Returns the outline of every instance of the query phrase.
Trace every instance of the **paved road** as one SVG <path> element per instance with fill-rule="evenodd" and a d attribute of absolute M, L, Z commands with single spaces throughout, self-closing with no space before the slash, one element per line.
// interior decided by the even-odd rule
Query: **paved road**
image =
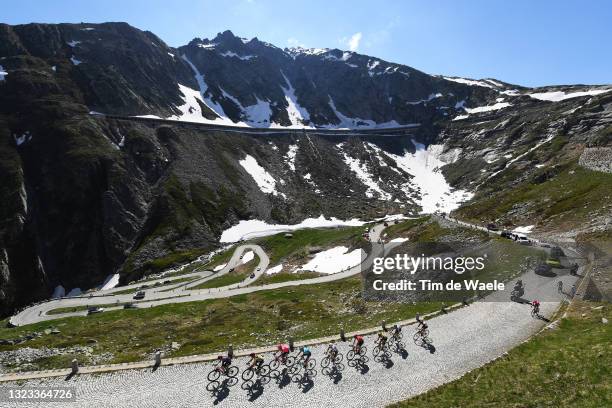
<path fill-rule="evenodd" d="M 428 321 L 435 352 L 416 346 L 411 340 L 414 329 L 411 325 L 404 328 L 408 355 L 393 354 L 389 364 L 373 361 L 371 354 L 373 336 L 365 337 L 370 360 L 363 372 L 348 366 L 335 378 L 322 374 L 320 366 L 313 383 L 302 388 L 291 382 L 279 384 L 273 381 L 265 385 L 260 395 L 251 396 L 238 385 L 230 388 L 227 394 L 211 395 L 206 389 L 206 374 L 212 369 L 212 364 L 191 364 L 162 367 L 154 372 L 150 370 L 131 370 L 99 375 L 77 375 L 67 382 L 62 378 L 28 381 L 23 385 L 76 386 L 79 403 L 53 404 L 58 407 L 190 407 L 194 406 L 259 407 L 293 407 L 298 406 L 321 407 L 378 407 L 413 396 L 450 381 L 498 357 L 508 350 L 519 344 L 541 328 L 546 322 L 531 317 L 529 305 L 512 302 L 480 302 Z M 532 299 L 536 297 L 561 300 L 562 296 L 556 293 L 555 281 L 530 272 L 522 276 L 526 286 L 525 298 Z M 558 302 L 543 302 L 542 315 L 549 316 L 557 309 Z M 325 345 L 313 347 L 313 357 L 320 363 Z M 568 275 L 560 278 L 570 286 L 576 278 Z M 247 362 L 243 358 L 235 360 L 235 364 L 242 369 Z M 349 345 L 340 343 L 340 351 L 346 352 Z M 10 407 L 5 403 L 0 403 L 0 407 Z M 20 406 L 38 406 L 25 404 Z"/>
<path fill-rule="evenodd" d="M 239 245 L 225 267 L 216 273 L 209 271 L 197 272 L 175 277 L 174 280 L 186 277 L 199 277 L 192 282 L 151 288 L 146 290 L 146 299 L 137 302 L 138 307 L 144 308 L 173 303 L 180 303 L 228 297 L 265 290 L 276 289 L 286 287 L 330 282 L 342 279 L 360 273 L 363 267 L 368 267 L 374 258 L 381 255 L 383 249 L 375 245 L 373 251 L 363 258 L 362 264 L 339 273 L 301 280 L 262 285 L 253 284 L 267 269 L 269 265 L 269 258 L 265 252 L 260 246 L 252 244 Z M 57 314 L 48 314 L 49 311 L 60 308 L 105 305 L 105 310 L 121 309 L 121 306 L 108 307 L 109 304 L 118 303 L 132 302 L 134 293 L 122 294 L 113 294 L 124 290 L 138 288 L 142 283 L 115 288 L 111 290 L 97 292 L 95 297 L 83 296 L 58 299 L 38 304 L 23 310 L 11 318 L 11 323 L 18 326 L 73 316 L 85 316 L 88 312 L 80 311 Z M 246 279 L 240 283 L 218 288 L 206 289 L 191 289 L 209 280 L 226 274 L 242 262 L 241 257 L 246 251 L 254 251 L 259 258 L 255 277 Z M 370 236 L 372 241 L 377 241 L 384 229 L 384 224 L 378 224 L 371 227 Z M 386 244 L 384 252 L 391 250 L 395 244 Z M 167 279 L 162 278 L 148 283 L 150 285 Z"/>

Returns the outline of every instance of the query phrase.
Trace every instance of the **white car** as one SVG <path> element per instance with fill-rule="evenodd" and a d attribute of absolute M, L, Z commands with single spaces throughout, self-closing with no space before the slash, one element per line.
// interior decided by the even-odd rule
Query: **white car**
<path fill-rule="evenodd" d="M 521 236 L 519 235 L 516 240 L 519 243 L 523 245 L 531 245 L 531 241 L 526 237 L 525 236 Z"/>

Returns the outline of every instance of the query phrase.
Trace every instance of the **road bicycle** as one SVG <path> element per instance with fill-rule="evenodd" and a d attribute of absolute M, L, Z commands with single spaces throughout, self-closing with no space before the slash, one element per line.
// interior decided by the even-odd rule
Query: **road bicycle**
<path fill-rule="evenodd" d="M 429 330 L 427 329 L 418 329 L 413 336 L 413 340 L 415 344 L 422 347 L 422 346 L 427 345 L 432 343 L 432 341 L 430 337 L 429 336 Z"/>
<path fill-rule="evenodd" d="M 389 351 L 389 348 L 388 341 L 382 344 L 379 340 L 374 343 L 376 344 L 372 351 L 372 353 L 375 359 L 379 357 L 381 358 L 386 357 L 384 358 L 389 358 L 391 355 Z"/>
<path fill-rule="evenodd" d="M 252 366 L 247 362 L 247 367 L 242 373 L 242 378 L 244 381 L 248 381 L 252 379 L 256 375 L 260 377 L 264 377 L 268 376 L 271 370 L 269 365 L 267 365 L 262 363 L 260 364 L 256 364 Z"/>
<path fill-rule="evenodd" d="M 279 355 L 275 354 L 273 359 L 269 364 L 270 369 L 272 370 L 276 370 L 282 365 L 286 366 L 288 368 L 294 365 L 296 360 L 295 357 L 287 354 L 281 354 Z"/>
<path fill-rule="evenodd" d="M 332 350 L 328 349 L 325 356 L 322 360 L 321 362 L 321 366 L 322 368 L 326 368 L 332 364 L 335 366 L 340 364 L 341 363 L 343 359 L 343 355 L 338 351 L 335 352 L 335 356 L 332 355 Z M 353 358 L 354 356 L 354 351 L 353 353 Z M 350 352 L 353 350 L 349 351 Z"/>
<path fill-rule="evenodd" d="M 239 382 L 237 377 L 239 370 L 237 366 L 231 366 L 226 368 L 221 365 L 217 365 L 213 370 L 208 373 L 207 378 L 209 382 L 206 387 L 207 391 L 216 392 L 220 387 L 222 383 L 218 380 L 223 376 L 227 378 L 223 382 L 225 385 L 230 387 L 235 385 Z"/>
<path fill-rule="evenodd" d="M 348 361 L 352 361 L 356 359 L 363 359 L 366 355 L 367 351 L 367 347 L 364 345 L 360 346 L 354 345 L 347 353 L 347 359 Z"/>
<path fill-rule="evenodd" d="M 303 367 L 307 370 L 313 370 L 316 366 L 316 360 L 312 356 L 306 360 L 306 357 L 301 350 L 298 353 L 295 358 L 295 362 L 289 367 L 289 373 L 294 374 L 298 373 Z"/>

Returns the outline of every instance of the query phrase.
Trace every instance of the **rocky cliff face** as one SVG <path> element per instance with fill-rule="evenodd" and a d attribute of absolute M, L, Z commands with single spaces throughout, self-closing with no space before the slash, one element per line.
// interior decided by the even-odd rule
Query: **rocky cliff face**
<path fill-rule="evenodd" d="M 278 223 L 294 223 L 307 217 L 372 218 L 384 213 L 448 210 L 475 195 L 473 203 L 527 181 L 554 179 L 566 162 L 576 161 L 584 146 L 609 145 L 611 102 L 605 87 L 571 87 L 531 90 L 496 81 L 438 77 L 372 57 L 339 50 L 280 49 L 257 39 L 245 40 L 226 32 L 211 40 L 197 39 L 178 49 L 170 48 L 154 35 L 121 23 L 0 26 L 0 314 L 8 314 L 13 308 L 49 296 L 56 286 L 86 289 L 101 283 L 108 274 L 120 272 L 124 282 L 216 247 L 222 231 L 242 219 L 255 218 Z M 174 120 L 281 130 L 273 134 L 232 131 L 211 127 L 183 126 Z M 375 135 L 358 130 L 404 126 L 403 130 Z M 169 122 L 128 120 L 135 115 L 165 118 Z M 358 131 L 329 134 L 315 129 L 351 128 Z M 119 117 L 91 115 L 92 111 Z"/>

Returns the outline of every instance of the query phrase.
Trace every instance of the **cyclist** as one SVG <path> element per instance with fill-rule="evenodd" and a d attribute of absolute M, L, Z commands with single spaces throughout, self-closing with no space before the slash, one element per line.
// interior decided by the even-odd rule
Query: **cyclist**
<path fill-rule="evenodd" d="M 377 342 L 380 347 L 383 348 L 387 341 L 387 335 L 382 331 L 381 330 L 378 334 Z"/>
<path fill-rule="evenodd" d="M 306 367 L 308 362 L 312 355 L 310 348 L 308 346 L 304 346 L 301 350 L 304 357 L 304 361 L 303 363 L 304 367 Z"/>
<path fill-rule="evenodd" d="M 522 292 L 523 286 L 522 280 L 519 279 L 515 284 L 514 286 L 514 290 L 518 292 Z"/>
<path fill-rule="evenodd" d="M 250 369 L 254 369 L 256 366 L 259 371 L 264 361 L 264 358 L 260 355 L 255 353 L 251 353 L 250 356 L 250 360 L 248 365 Z"/>
<path fill-rule="evenodd" d="M 363 336 L 359 335 L 354 335 L 353 347 L 355 354 L 359 354 L 364 343 L 364 339 Z"/>
<path fill-rule="evenodd" d="M 564 282 L 560 281 L 558 283 L 558 292 L 561 293 L 563 292 L 563 283 Z"/>
<path fill-rule="evenodd" d="M 540 303 L 538 300 L 534 300 L 531 304 L 533 309 L 533 312 L 537 315 L 539 313 Z"/>
<path fill-rule="evenodd" d="M 332 343 L 328 345 L 328 347 L 326 351 L 326 354 L 330 357 L 331 361 L 335 361 L 336 358 L 338 354 L 338 349 L 334 340 Z"/>
<path fill-rule="evenodd" d="M 401 335 L 401 326 L 395 324 L 392 330 L 392 337 L 397 340 L 399 340 L 399 336 Z"/>
<path fill-rule="evenodd" d="M 423 337 L 425 336 L 425 333 L 428 328 L 428 325 L 422 320 L 418 320 L 419 323 L 417 332 Z"/>
<path fill-rule="evenodd" d="M 279 357 L 284 364 L 290 352 L 290 349 L 288 345 L 282 343 L 277 346 L 277 352 L 275 355 L 275 359 L 279 359 Z"/>
<path fill-rule="evenodd" d="M 230 366 L 232 362 L 232 358 L 229 356 L 225 356 L 219 355 L 217 359 L 219 360 L 218 364 L 216 368 L 221 370 L 221 372 L 225 374 Z"/>

